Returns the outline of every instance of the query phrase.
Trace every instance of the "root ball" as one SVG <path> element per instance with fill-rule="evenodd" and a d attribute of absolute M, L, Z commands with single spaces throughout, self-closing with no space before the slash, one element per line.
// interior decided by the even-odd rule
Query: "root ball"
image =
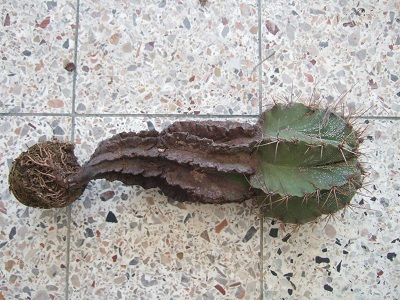
<path fill-rule="evenodd" d="M 53 140 L 33 145 L 20 155 L 14 162 L 9 175 L 9 183 L 10 189 L 16 198 L 25 205 L 33 207 L 44 208 L 57 208 L 67 206 L 80 197 L 84 190 L 85 186 L 75 190 L 72 190 L 69 185 L 68 177 L 77 173 L 81 168 L 74 154 L 74 145 Z"/>

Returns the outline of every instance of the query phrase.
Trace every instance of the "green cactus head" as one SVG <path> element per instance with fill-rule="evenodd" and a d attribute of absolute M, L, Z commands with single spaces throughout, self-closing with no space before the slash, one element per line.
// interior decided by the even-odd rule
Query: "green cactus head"
<path fill-rule="evenodd" d="M 354 129 L 344 118 L 326 109 L 313 109 L 302 104 L 298 103 L 286 105 L 279 104 L 262 114 L 259 122 L 264 139 L 256 146 L 255 152 L 258 159 L 258 169 L 250 178 L 250 182 L 253 187 L 262 190 L 265 195 L 260 197 L 260 201 L 265 207 L 266 216 L 278 219 L 285 223 L 305 224 L 325 214 L 331 214 L 345 207 L 351 200 L 362 183 L 362 169 L 357 159 L 358 155 L 359 139 L 358 133 Z"/>

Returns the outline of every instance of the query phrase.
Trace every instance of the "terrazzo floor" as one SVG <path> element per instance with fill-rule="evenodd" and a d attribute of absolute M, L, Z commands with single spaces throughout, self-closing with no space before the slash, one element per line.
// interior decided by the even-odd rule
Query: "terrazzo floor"
<path fill-rule="evenodd" d="M 2 0 L 0 34 L 0 299 L 354 299 L 400 299 L 400 293 L 400 73 L 400 1 L 362 1 L 356 0 L 315 1 L 211 0 L 202 7 L 197 1 L 151 0 L 60 0 L 50 1 Z M 252 123 L 265 107 L 283 97 L 298 101 L 315 97 L 327 105 L 341 100 L 360 126 L 366 126 L 363 163 L 368 173 L 367 190 L 353 199 L 354 208 L 332 221 L 303 226 L 293 232 L 272 220 L 262 218 L 258 206 L 252 202 L 222 205 L 179 204 L 169 201 L 156 189 L 148 190 L 100 180 L 92 183 L 79 201 L 64 209 L 42 210 L 28 208 L 16 201 L 9 191 L 7 177 L 13 161 L 28 146 L 53 137 L 76 143 L 76 154 L 82 162 L 89 158 L 98 142 L 119 132 L 156 128 L 160 130 L 175 120 L 229 119 Z"/>

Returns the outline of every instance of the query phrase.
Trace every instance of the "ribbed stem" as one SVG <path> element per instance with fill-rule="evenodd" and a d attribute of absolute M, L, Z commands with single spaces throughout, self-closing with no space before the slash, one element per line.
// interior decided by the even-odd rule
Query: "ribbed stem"
<path fill-rule="evenodd" d="M 232 122 L 215 122 L 210 121 L 202 123 L 182 122 L 174 123 L 162 132 L 150 131 L 123 133 L 116 135 L 105 141 L 101 142 L 90 159 L 79 172 L 68 178 L 70 189 L 76 189 L 87 184 L 90 180 L 102 178 L 121 181 L 127 184 L 138 185 L 145 187 L 158 187 L 167 195 L 185 201 L 199 201 L 209 203 L 241 202 L 254 196 L 255 192 L 250 186 L 247 177 L 255 172 L 258 163 L 252 152 L 255 144 L 259 142 L 260 134 L 257 126 Z"/>

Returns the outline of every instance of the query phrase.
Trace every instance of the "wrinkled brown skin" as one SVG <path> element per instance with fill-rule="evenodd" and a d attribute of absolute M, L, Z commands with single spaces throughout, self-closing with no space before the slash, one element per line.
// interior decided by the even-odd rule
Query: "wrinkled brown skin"
<path fill-rule="evenodd" d="M 89 181 L 96 179 L 118 180 L 128 185 L 139 185 L 145 188 L 160 188 L 164 194 L 178 201 L 194 201 L 208 203 L 242 202 L 255 196 L 258 191 L 243 183 L 243 177 L 247 177 L 255 172 L 258 161 L 252 156 L 254 148 L 262 139 L 259 126 L 235 122 L 205 121 L 203 122 L 176 122 L 161 132 L 151 131 L 120 133 L 100 143 L 90 159 L 81 168 L 73 152 L 74 145 L 53 141 L 34 145 L 16 159 L 9 176 L 10 189 L 19 201 L 28 206 L 46 208 L 67 206 L 80 197 Z"/>
<path fill-rule="evenodd" d="M 76 174 L 81 171 L 81 169 L 74 154 L 74 145 L 53 140 L 48 142 L 36 144 L 20 155 L 14 162 L 9 175 L 9 179 L 10 189 L 18 200 L 27 206 L 43 208 L 63 207 L 67 206 L 76 200 L 83 192 L 86 186 L 85 184 L 75 189 L 70 189 L 67 178 Z"/>

